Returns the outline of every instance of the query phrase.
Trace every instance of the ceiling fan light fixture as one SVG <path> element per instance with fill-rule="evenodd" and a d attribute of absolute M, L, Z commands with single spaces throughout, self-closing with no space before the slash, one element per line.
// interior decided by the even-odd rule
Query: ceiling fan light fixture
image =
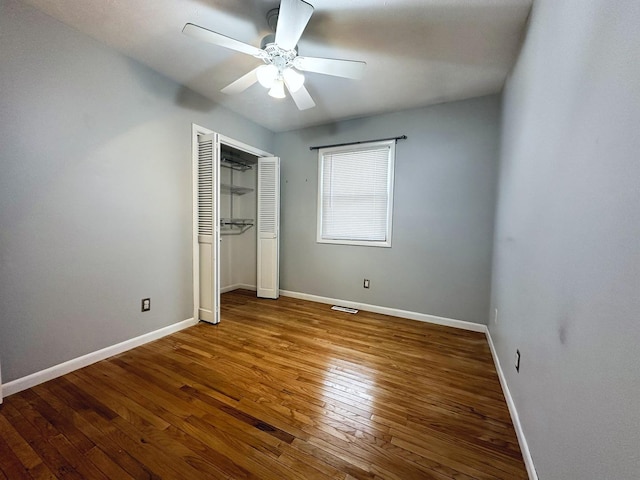
<path fill-rule="evenodd" d="M 279 78 L 274 81 L 274 82 L 269 92 L 270 97 L 281 99 L 286 97 L 284 87 L 284 83 L 282 79 L 283 78 Z"/>
<path fill-rule="evenodd" d="M 268 88 L 272 88 L 278 76 L 278 71 L 277 67 L 271 64 L 263 65 L 258 68 L 256 72 L 257 77 L 259 82 L 263 87 Z"/>
<path fill-rule="evenodd" d="M 297 92 L 303 86 L 305 79 L 304 75 L 298 72 L 292 68 L 287 68 L 283 73 L 284 79 L 290 91 L 293 93 Z"/>

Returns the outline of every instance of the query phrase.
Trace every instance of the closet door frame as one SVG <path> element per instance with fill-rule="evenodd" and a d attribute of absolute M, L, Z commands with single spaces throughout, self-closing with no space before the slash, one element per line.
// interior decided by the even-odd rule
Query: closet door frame
<path fill-rule="evenodd" d="M 192 226 L 192 254 L 193 260 L 192 264 L 193 272 L 193 311 L 195 320 L 199 320 L 200 292 L 200 265 L 198 235 L 198 136 L 218 133 L 201 125 L 192 123 L 192 209 L 193 213 Z M 222 134 L 218 134 L 218 150 L 216 158 L 220 159 L 220 145 L 225 145 L 245 152 L 258 157 L 273 157 L 274 155 L 270 153 Z M 217 292 L 214 292 L 214 308 L 219 309 L 218 299 L 220 294 L 220 285 L 217 285 Z M 213 207 L 217 209 L 220 201 L 219 190 L 215 201 L 217 205 Z M 219 226 L 217 226 L 217 235 L 213 236 L 219 239 Z M 219 268 L 219 259 L 215 259 L 218 263 L 214 268 Z"/>

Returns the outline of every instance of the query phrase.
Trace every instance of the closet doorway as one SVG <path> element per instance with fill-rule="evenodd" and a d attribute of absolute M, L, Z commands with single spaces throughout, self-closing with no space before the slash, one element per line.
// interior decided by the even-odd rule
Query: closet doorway
<path fill-rule="evenodd" d="M 194 124 L 192 131 L 193 153 L 193 240 L 194 318 L 216 324 L 220 321 L 220 294 L 240 288 L 256 291 L 258 296 L 268 298 L 279 298 L 279 175 L 280 159 L 264 151 Z"/>

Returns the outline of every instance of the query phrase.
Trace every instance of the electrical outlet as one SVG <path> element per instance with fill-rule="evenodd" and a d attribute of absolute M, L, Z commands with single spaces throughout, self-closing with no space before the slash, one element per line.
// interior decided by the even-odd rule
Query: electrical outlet
<path fill-rule="evenodd" d="M 521 356 L 520 353 L 519 349 L 516 350 L 515 361 L 515 367 L 517 372 L 519 373 L 520 363 Z"/>
<path fill-rule="evenodd" d="M 497 324 L 498 324 L 498 310 L 496 307 L 494 310 L 494 323 Z"/>
<path fill-rule="evenodd" d="M 146 298 L 141 300 L 141 311 L 143 312 L 150 311 L 151 305 L 150 298 Z"/>
<path fill-rule="evenodd" d="M 370 287 L 370 280 L 368 279 L 364 279 L 363 286 L 365 289 L 369 289 Z"/>

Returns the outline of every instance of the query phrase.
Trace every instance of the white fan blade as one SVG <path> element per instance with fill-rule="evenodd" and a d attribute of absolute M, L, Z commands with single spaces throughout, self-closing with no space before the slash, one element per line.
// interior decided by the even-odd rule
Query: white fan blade
<path fill-rule="evenodd" d="M 258 81 L 256 73 L 259 67 L 257 67 L 243 76 L 238 79 L 227 86 L 221 90 L 223 93 L 231 95 L 236 94 L 242 92 L 254 84 Z"/>
<path fill-rule="evenodd" d="M 285 84 L 289 92 L 297 106 L 299 110 L 306 110 L 315 107 L 316 104 L 305 87 L 303 86 L 299 88 L 296 92 L 292 92 L 285 80 Z"/>
<path fill-rule="evenodd" d="M 360 79 L 363 75 L 366 62 L 333 59 L 313 57 L 305 57 L 299 56 L 294 59 L 294 66 L 299 70 L 318 73 L 335 76 L 356 79 Z"/>
<path fill-rule="evenodd" d="M 313 6 L 301 0 L 282 0 L 280 5 L 276 30 L 275 43 L 281 48 L 287 50 L 293 50 L 297 44 L 314 10 Z"/>
<path fill-rule="evenodd" d="M 264 51 L 256 47 L 215 32 L 209 30 L 190 23 L 187 23 L 183 29 L 183 33 L 191 37 L 210 43 L 247 54 L 260 58 L 264 57 L 265 53 Z"/>

